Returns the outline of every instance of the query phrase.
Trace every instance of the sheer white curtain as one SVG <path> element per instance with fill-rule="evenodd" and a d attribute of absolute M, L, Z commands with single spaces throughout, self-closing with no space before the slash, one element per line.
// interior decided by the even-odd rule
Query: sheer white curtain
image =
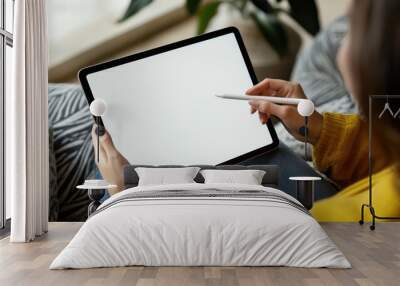
<path fill-rule="evenodd" d="M 16 0 L 15 4 L 14 33 L 14 64 L 12 90 L 10 97 L 6 99 L 6 165 L 7 169 L 6 178 L 6 186 L 11 189 L 11 234 L 10 241 L 15 242 L 26 242 L 31 240 L 47 231 L 48 222 L 48 133 L 47 86 L 48 58 L 47 29 L 46 0 Z"/>

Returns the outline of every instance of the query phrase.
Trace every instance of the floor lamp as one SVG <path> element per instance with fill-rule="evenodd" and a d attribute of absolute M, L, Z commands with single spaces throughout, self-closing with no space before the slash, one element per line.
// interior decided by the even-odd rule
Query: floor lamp
<path fill-rule="evenodd" d="M 97 157 L 97 161 L 99 164 L 99 136 L 104 134 L 104 130 L 103 126 L 100 125 L 100 121 L 101 117 L 105 114 L 106 110 L 106 104 L 104 100 L 100 99 L 96 99 L 91 102 L 90 107 L 90 111 L 93 116 L 94 116 L 96 123 L 96 131 L 95 131 L 97 138 L 97 154 L 96 159 Z"/>
<path fill-rule="evenodd" d="M 103 197 L 106 189 L 115 188 L 116 185 L 111 184 L 105 180 L 97 179 L 91 179 L 89 180 L 85 180 L 84 184 L 77 186 L 77 189 L 86 190 L 88 191 L 88 195 L 91 202 L 88 207 L 88 217 L 94 213 L 101 203 L 100 201 Z M 101 116 L 105 115 L 106 109 L 106 103 L 101 99 L 96 99 L 91 102 L 90 107 L 90 113 L 94 116 L 96 123 L 96 131 L 95 131 L 97 138 L 97 150 L 96 159 L 98 164 L 100 162 L 99 145 L 100 136 L 104 134 L 105 130 L 103 126 L 100 124 Z"/>

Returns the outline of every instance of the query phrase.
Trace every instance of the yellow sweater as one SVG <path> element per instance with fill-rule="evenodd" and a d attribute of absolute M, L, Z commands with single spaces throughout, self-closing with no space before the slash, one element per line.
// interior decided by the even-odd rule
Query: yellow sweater
<path fill-rule="evenodd" d="M 369 202 L 368 195 L 368 133 L 367 124 L 356 115 L 345 115 L 334 113 L 325 113 L 321 135 L 317 143 L 314 147 L 313 155 L 314 163 L 319 170 L 325 173 L 333 180 L 345 188 L 332 197 L 316 202 L 311 212 L 316 219 L 320 221 L 359 221 L 361 205 Z M 372 179 L 373 185 L 373 205 L 378 216 L 400 216 L 400 191 L 396 186 L 395 180 L 399 177 L 393 166 L 385 167 L 385 162 L 378 157 L 373 163 L 379 170 L 375 172 Z M 366 219 L 370 221 L 371 217 L 368 209 L 365 209 Z"/>

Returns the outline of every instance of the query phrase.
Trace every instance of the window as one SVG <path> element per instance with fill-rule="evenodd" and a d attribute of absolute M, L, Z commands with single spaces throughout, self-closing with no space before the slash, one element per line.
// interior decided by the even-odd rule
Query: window
<path fill-rule="evenodd" d="M 5 164 L 4 160 L 5 150 L 5 133 L 5 100 L 6 96 L 11 90 L 11 76 L 12 58 L 13 32 L 14 0 L 0 0 L 0 228 L 4 230 L 7 220 L 11 217 L 10 206 L 10 195 L 5 188 Z"/>

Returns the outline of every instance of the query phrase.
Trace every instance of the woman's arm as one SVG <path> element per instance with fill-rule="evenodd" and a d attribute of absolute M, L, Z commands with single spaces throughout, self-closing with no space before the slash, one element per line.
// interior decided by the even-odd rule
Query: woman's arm
<path fill-rule="evenodd" d="M 346 186 L 368 176 L 368 123 L 363 120 L 357 115 L 345 115 L 337 113 L 324 113 L 322 127 L 319 139 L 314 145 L 313 156 L 315 166 L 341 185 Z M 389 164 L 383 155 L 378 142 L 373 142 L 373 154 L 374 158 L 373 163 L 373 172 L 379 171 Z"/>
<path fill-rule="evenodd" d="M 366 124 L 356 115 L 345 115 L 334 113 L 324 113 L 322 127 L 319 139 L 314 146 L 313 153 L 313 160 L 315 165 L 318 169 L 343 186 L 347 185 L 368 175 L 368 136 Z"/>
<path fill-rule="evenodd" d="M 326 113 L 322 115 L 316 112 L 309 119 L 309 142 L 314 145 L 314 163 L 319 170 L 325 173 L 333 180 L 344 186 L 354 182 L 368 175 L 368 131 L 366 122 L 362 121 L 358 115 L 345 115 L 334 113 Z M 274 116 L 280 119 L 288 131 L 298 140 L 303 141 L 304 137 L 299 130 L 304 124 L 304 118 L 298 114 L 296 107 L 284 105 L 278 105 L 268 102 L 254 100 L 250 102 L 251 108 L 251 113 L 258 112 L 261 123 L 265 124 L 270 117 Z M 247 94 L 254 95 L 255 100 L 257 95 L 261 95 L 276 96 L 298 98 L 306 98 L 300 85 L 295 83 L 272 79 L 266 79 L 247 91 Z M 387 161 L 381 155 L 381 148 L 374 148 L 375 159 L 374 162 L 374 171 L 378 171 L 387 165 Z M 377 142 L 373 145 L 377 146 Z"/>

